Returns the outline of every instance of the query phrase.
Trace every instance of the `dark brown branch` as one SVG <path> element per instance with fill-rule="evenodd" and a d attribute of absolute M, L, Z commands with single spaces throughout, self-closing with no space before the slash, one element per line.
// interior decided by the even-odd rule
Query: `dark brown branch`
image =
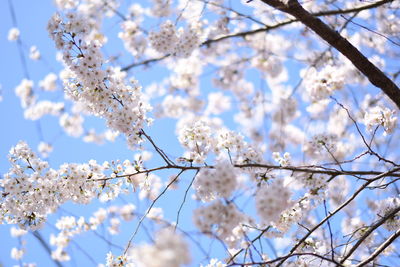
<path fill-rule="evenodd" d="M 167 164 L 168 165 L 176 165 L 173 161 L 169 159 L 169 158 L 162 149 L 159 148 L 155 143 L 150 136 L 145 133 L 143 129 L 140 132 L 140 134 L 145 136 L 152 145 L 157 152 Z"/>
<path fill-rule="evenodd" d="M 324 174 L 334 176 L 344 175 L 357 176 L 370 176 L 393 177 L 400 177 L 400 173 L 396 171 L 400 169 L 395 169 L 395 171 L 388 172 L 370 171 L 349 171 L 343 170 L 329 169 L 323 168 L 319 166 L 282 166 L 263 164 L 259 164 L 256 163 L 252 164 L 235 164 L 234 166 L 238 168 L 260 168 L 270 170 L 286 170 L 294 172 L 308 173 L 313 174 Z M 123 178 L 129 178 L 129 177 L 145 173 L 149 173 L 161 170 L 170 169 L 176 169 L 185 171 L 190 170 L 198 171 L 202 168 L 215 168 L 212 166 L 203 167 L 197 166 L 189 166 L 169 165 L 148 169 L 140 170 L 134 173 L 126 174 L 116 175 L 116 177 L 109 177 L 96 179 L 92 179 L 92 181 L 104 181 Z M 370 180 L 364 177 L 364 180 L 370 181 Z M 376 178 L 372 178 L 373 181 Z"/>
<path fill-rule="evenodd" d="M 160 61 L 170 56 L 171 55 L 167 54 L 166 55 L 156 58 L 149 59 L 142 61 L 134 63 L 131 64 L 126 66 L 121 69 L 122 71 L 126 71 L 132 68 L 143 65 L 147 65 L 151 63 Z"/>
<path fill-rule="evenodd" d="M 315 33 L 350 60 L 357 69 L 365 75 L 372 84 L 379 88 L 400 108 L 400 90 L 396 84 L 390 79 L 378 68 L 372 63 L 355 47 L 346 39 L 319 19 L 311 14 L 301 6 L 297 0 L 289 0 L 287 5 L 278 0 L 260 0 L 263 2 L 283 12 L 293 16 L 306 26 L 315 32 Z"/>

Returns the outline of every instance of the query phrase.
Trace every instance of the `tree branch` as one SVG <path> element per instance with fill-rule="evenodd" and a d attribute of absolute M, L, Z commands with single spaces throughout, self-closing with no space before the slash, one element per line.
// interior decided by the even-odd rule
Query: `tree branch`
<path fill-rule="evenodd" d="M 369 228 L 357 242 L 343 258 L 342 257 L 341 263 L 344 263 L 346 259 L 348 259 L 355 251 L 365 240 L 368 236 L 380 226 L 385 223 L 388 219 L 390 219 L 397 214 L 400 210 L 400 206 L 398 206 L 389 213 L 382 218 Z M 376 254 L 375 257 L 377 256 Z M 371 260 L 374 258 L 370 259 Z"/>
<path fill-rule="evenodd" d="M 278 0 L 261 0 L 262 2 L 283 12 L 293 16 L 306 26 L 315 32 L 315 33 L 350 60 L 357 69 L 365 75 L 372 84 L 379 88 L 400 108 L 400 90 L 396 84 L 390 79 L 378 68 L 372 63 L 355 47 L 346 39 L 343 37 L 336 31 L 332 29 L 326 24 L 303 8 L 297 0 L 289 0 L 286 5 L 282 2 Z"/>
<path fill-rule="evenodd" d="M 59 267 L 63 267 L 63 265 L 57 260 L 52 259 L 51 255 L 52 253 L 51 249 L 42 236 L 38 231 L 33 231 L 32 234 L 39 242 L 49 255 L 53 261 L 55 265 Z"/>
<path fill-rule="evenodd" d="M 375 258 L 379 255 L 380 255 L 383 250 L 384 250 L 394 241 L 400 236 L 400 228 L 383 243 L 368 257 L 354 267 L 359 267 L 364 266 Z"/>
<path fill-rule="evenodd" d="M 318 229 L 328 220 L 345 207 L 352 201 L 356 198 L 356 196 L 363 192 L 365 188 L 367 188 L 368 185 L 381 178 L 388 174 L 398 171 L 400 168 L 395 168 L 383 174 L 377 176 L 363 184 L 355 193 L 334 211 L 327 216 L 316 225 L 306 234 L 297 242 L 295 246 L 293 246 L 289 253 L 286 255 L 288 256 L 292 255 L 300 246 L 314 231 Z M 282 265 L 286 259 L 287 258 L 285 258 L 276 265 L 278 267 Z"/>
<path fill-rule="evenodd" d="M 218 37 L 214 39 L 210 39 L 203 42 L 200 46 L 206 46 L 226 39 L 240 37 L 244 38 L 244 37 L 262 32 L 267 32 L 271 30 L 276 29 L 295 22 L 300 21 L 295 18 L 293 19 L 289 19 L 285 21 L 272 25 L 267 25 L 264 27 L 252 30 L 233 33 Z M 328 10 L 310 14 L 317 17 L 322 16 L 327 16 L 352 13 L 370 9 L 378 7 L 382 5 L 394 1 L 392 0 L 383 0 L 372 4 L 364 5 L 355 8 Z M 171 55 L 167 54 L 162 56 L 155 58 L 148 59 L 138 62 L 130 64 L 122 68 L 122 71 L 127 71 L 132 68 L 144 65 L 144 66 L 148 65 L 152 63 L 158 62 L 164 60 Z"/>
<path fill-rule="evenodd" d="M 393 177 L 400 177 L 400 173 L 397 172 L 400 168 L 397 168 L 392 171 L 387 172 L 371 171 L 354 171 L 340 170 L 324 168 L 320 166 L 283 166 L 263 164 L 252 163 L 248 164 L 236 164 L 232 166 L 239 168 L 260 168 L 270 170 L 285 170 L 295 172 L 307 173 L 314 174 L 322 174 L 334 176 L 344 175 L 357 176 L 370 176 Z M 91 181 L 104 181 L 117 179 L 129 177 L 144 173 L 146 174 L 161 170 L 170 169 L 185 170 L 183 171 L 191 170 L 198 171 L 202 168 L 214 168 L 214 166 L 190 166 L 168 165 L 158 167 L 149 169 L 140 170 L 134 173 L 116 175 L 116 177 L 109 177 L 94 179 Z M 371 181 L 367 177 L 362 179 L 364 180 Z M 373 177 L 372 180 L 376 180 Z M 362 178 L 356 177 L 360 179 Z"/>

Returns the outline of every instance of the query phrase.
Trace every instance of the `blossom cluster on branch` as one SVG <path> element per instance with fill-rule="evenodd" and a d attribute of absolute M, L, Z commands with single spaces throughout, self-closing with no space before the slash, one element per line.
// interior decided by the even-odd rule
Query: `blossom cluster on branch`
<path fill-rule="evenodd" d="M 62 67 L 39 77 L 30 75 L 25 56 L 36 62 L 45 61 L 45 55 L 37 45 L 27 45 L 23 32 L 14 24 L 6 37 L 18 47 L 25 76 L 14 89 L 25 118 L 37 124 L 40 142 L 37 147 L 40 156 L 24 141 L 14 144 L 8 154 L 10 167 L 0 178 L 0 223 L 18 225 L 11 229 L 11 235 L 20 241 L 19 246 L 11 248 L 11 257 L 24 266 L 35 266 L 24 262 L 29 247 L 25 240 L 28 232 L 38 239 L 56 265 L 74 260 L 73 247 L 90 232 L 109 247 L 101 256 L 91 255 L 80 248 L 93 264 L 104 266 L 160 267 L 199 266 L 215 267 L 230 266 L 392 266 L 399 259 L 396 250 L 400 233 L 400 206 L 399 187 L 400 173 L 399 136 L 397 110 L 400 106 L 399 71 L 399 3 L 393 0 L 361 1 L 334 1 L 260 0 L 233 2 L 222 0 L 150 0 L 131 4 L 99 0 L 54 0 L 58 11 L 48 20 L 47 31 L 58 53 L 55 58 Z M 59 148 L 59 134 L 52 139 L 40 131 L 43 125 L 61 127 L 62 136 L 100 145 L 112 141 L 134 151 L 133 159 L 117 160 L 121 152 L 108 147 L 105 156 L 112 157 L 100 165 L 95 158 L 82 163 L 66 163 L 52 167 L 52 156 Z M 92 214 L 76 214 L 63 209 L 69 204 L 98 206 Z M 41 229 L 54 223 L 53 231 L 47 239 L 41 235 Z M 9 1 L 11 12 L 16 25 L 13 2 Z M 50 116 L 58 120 L 55 126 L 46 119 Z"/>

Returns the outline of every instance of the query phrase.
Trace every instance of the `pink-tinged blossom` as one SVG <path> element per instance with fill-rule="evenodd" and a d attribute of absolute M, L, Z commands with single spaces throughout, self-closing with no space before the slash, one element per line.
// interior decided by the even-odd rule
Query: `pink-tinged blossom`
<path fill-rule="evenodd" d="M 372 107 L 367 110 L 364 116 L 364 122 L 367 127 L 367 130 L 372 132 L 376 126 L 382 126 L 384 129 L 384 135 L 391 134 L 394 130 L 397 125 L 397 117 L 395 116 L 396 112 L 387 108 L 379 106 L 374 106 L 376 107 Z"/>
<path fill-rule="evenodd" d="M 17 28 L 11 28 L 8 33 L 8 40 L 11 41 L 17 41 L 19 39 L 20 33 L 19 29 Z"/>
<path fill-rule="evenodd" d="M 195 180 L 194 185 L 198 198 L 205 202 L 211 201 L 220 197 L 229 198 L 235 190 L 237 185 L 237 181 L 238 169 L 235 169 L 230 162 L 226 161 L 221 161 L 216 163 L 215 169 L 206 168 L 202 168 L 196 176 Z"/>
<path fill-rule="evenodd" d="M 255 200 L 257 213 L 261 218 L 263 223 L 268 224 L 278 221 L 283 211 L 288 208 L 291 204 L 290 197 L 291 197 L 291 193 L 289 189 L 283 185 L 281 180 L 276 180 L 269 184 L 263 184 L 259 189 L 256 194 Z"/>

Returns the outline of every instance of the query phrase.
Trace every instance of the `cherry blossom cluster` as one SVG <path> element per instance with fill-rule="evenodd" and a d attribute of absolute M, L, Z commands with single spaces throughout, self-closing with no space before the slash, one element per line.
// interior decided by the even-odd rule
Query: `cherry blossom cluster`
<path fill-rule="evenodd" d="M 163 54 L 169 54 L 174 55 L 178 57 L 189 57 L 194 50 L 198 47 L 201 41 L 201 28 L 196 24 L 192 24 L 188 27 L 184 29 L 176 29 L 175 25 L 169 20 L 168 20 L 160 25 L 160 32 L 151 32 L 149 36 L 150 43 L 155 50 Z"/>
<path fill-rule="evenodd" d="M 178 134 L 178 138 L 183 147 L 187 149 L 184 155 L 185 160 L 201 163 L 205 161 L 209 153 L 213 152 L 219 156 L 223 157 L 227 155 L 231 155 L 232 161 L 236 164 L 262 162 L 262 152 L 246 142 L 240 134 L 227 130 L 218 123 L 218 121 L 213 121 L 207 118 L 198 119 L 195 117 L 181 119 L 177 124 Z"/>
<path fill-rule="evenodd" d="M 258 163 L 262 163 L 263 161 L 262 151 L 254 146 L 250 144 L 245 141 L 243 136 L 239 133 L 225 129 L 221 129 L 216 132 L 214 136 L 214 152 L 219 156 L 223 157 L 227 153 L 235 164 Z"/>
<path fill-rule="evenodd" d="M 102 42 L 106 42 L 107 39 L 100 31 L 102 21 L 105 16 L 111 17 L 115 14 L 114 10 L 117 10 L 119 3 L 115 0 L 110 0 L 106 2 L 95 0 L 86 0 L 82 1 L 70 0 L 56 0 L 55 2 L 58 8 L 63 11 L 68 12 L 71 14 L 77 14 L 82 20 L 85 24 L 88 30 L 90 27 L 90 32 L 88 32 L 90 39 L 95 39 Z"/>
<path fill-rule="evenodd" d="M 336 150 L 337 140 L 338 139 L 336 135 L 332 134 L 325 134 L 321 133 L 323 134 L 317 134 L 313 136 L 309 142 L 305 145 L 304 150 L 310 155 L 319 158 L 324 155 L 328 153 L 332 153 Z"/>
<path fill-rule="evenodd" d="M 178 43 L 179 39 L 177 35 L 176 29 L 174 24 L 169 20 L 160 25 L 160 30 L 158 33 L 152 32 L 149 37 L 149 39 L 152 45 L 158 52 L 166 54 L 169 54 L 174 52 L 176 48 L 176 44 Z"/>
<path fill-rule="evenodd" d="M 158 115 L 159 117 L 163 116 L 173 118 L 178 118 L 182 116 L 188 107 L 189 102 L 187 98 L 182 97 L 178 95 L 177 96 L 167 95 L 161 104 L 161 110 L 160 110 Z"/>
<path fill-rule="evenodd" d="M 122 40 L 123 40 L 125 48 L 135 57 L 139 57 L 143 55 L 147 46 L 147 41 L 145 37 L 140 29 L 138 24 L 136 21 L 128 20 L 122 23 L 121 27 L 123 31 L 118 33 L 118 37 Z"/>
<path fill-rule="evenodd" d="M 210 125 L 204 120 L 197 121 L 191 121 L 183 127 L 179 127 L 180 129 L 178 135 L 179 142 L 189 151 L 184 156 L 186 159 L 191 160 L 196 163 L 200 163 L 204 162 L 208 154 L 213 147 L 211 136 L 212 133 Z"/>
<path fill-rule="evenodd" d="M 48 73 L 45 78 L 39 82 L 39 85 L 43 90 L 48 91 L 55 91 L 57 88 L 57 75 L 53 73 Z"/>
<path fill-rule="evenodd" d="M 107 218 L 109 218 L 109 226 L 106 228 L 111 235 L 115 235 L 119 233 L 120 219 L 121 218 L 125 221 L 130 221 L 134 219 L 136 207 L 132 204 L 128 204 L 123 206 L 110 206 L 107 210 L 102 208 L 98 210 L 87 220 L 83 217 L 77 218 L 73 216 L 65 216 L 60 218 L 56 223 L 55 227 L 61 231 L 57 235 L 51 234 L 50 239 L 50 244 L 57 247 L 52 252 L 52 259 L 59 261 L 68 261 L 71 259 L 66 249 L 72 239 L 81 234 L 88 231 L 95 231 L 100 225 L 105 224 Z"/>
<path fill-rule="evenodd" d="M 0 209 L 1 221 L 18 224 L 22 227 L 29 227 L 33 229 L 40 228 L 45 221 L 48 214 L 53 213 L 65 202 L 70 201 L 81 204 L 87 204 L 95 198 L 105 201 L 114 199 L 122 193 L 127 193 L 127 187 L 141 188 L 140 197 L 154 199 L 158 196 L 162 184 L 160 178 L 153 174 L 146 175 L 145 171 L 137 175 L 137 171 L 143 171 L 142 163 L 149 158 L 148 153 L 137 154 L 134 162 L 126 160 L 122 163 L 116 162 L 105 162 L 100 166 L 94 159 L 85 164 L 79 164 L 73 163 L 61 165 L 58 170 L 50 168 L 48 162 L 40 160 L 25 142 L 20 141 L 17 145 L 10 150 L 9 158 L 12 168 L 6 173 L 0 181 L 3 199 L 0 203 Z M 112 172 L 108 177 L 113 178 L 122 177 L 114 183 L 106 182 L 106 173 Z"/>
<path fill-rule="evenodd" d="M 48 214 L 56 211 L 60 205 L 68 201 L 72 201 L 76 203 L 87 203 L 96 197 L 96 190 L 99 183 L 93 179 L 104 178 L 103 168 L 94 161 L 87 164 L 65 164 L 61 166 L 59 170 L 51 169 L 46 161 L 40 160 L 32 151 L 25 142 L 21 141 L 14 147 L 10 151 L 9 158 L 12 168 L 0 179 L 3 197 L 0 204 L 1 216 L 1 220 L 10 223 L 19 224 L 21 227 L 40 228 L 45 221 Z"/>
<path fill-rule="evenodd" d="M 370 108 L 365 112 L 364 118 L 364 122 L 367 127 L 368 131 L 373 131 L 376 126 L 382 126 L 384 129 L 384 135 L 391 134 L 397 125 L 397 117 L 394 116 L 396 112 L 387 108 L 379 106 L 375 106 Z"/>
<path fill-rule="evenodd" d="M 334 91 L 342 89 L 344 87 L 345 81 L 346 76 L 343 68 L 335 67 L 331 65 L 328 65 L 319 71 L 318 72 L 315 68 L 311 68 L 303 72 L 304 83 L 307 93 L 313 103 L 327 98 L 332 95 Z"/>
<path fill-rule="evenodd" d="M 166 0 L 168 1 L 162 0 L 151 0 L 152 3 L 151 14 L 156 17 L 166 17 L 170 16 L 173 12 L 174 10 L 172 7 L 172 1 Z"/>
<path fill-rule="evenodd" d="M 344 202 L 347 195 L 350 190 L 350 181 L 344 176 L 339 176 L 334 179 L 328 183 L 327 190 L 327 194 L 329 198 L 330 202 L 330 203 L 333 207 L 338 206 Z"/>
<path fill-rule="evenodd" d="M 14 27 L 15 28 L 11 28 L 8 33 L 8 37 L 7 37 L 9 41 L 16 41 L 18 40 L 20 36 L 20 32 L 19 29 Z"/>
<path fill-rule="evenodd" d="M 69 76 L 64 78 L 64 85 L 66 88 L 66 94 L 75 101 L 86 105 L 88 110 L 94 115 L 105 118 L 107 122 L 107 126 L 122 133 L 126 136 L 129 147 L 132 147 L 142 141 L 139 133 L 146 123 L 151 123 L 146 114 L 150 109 L 149 105 L 145 102 L 139 86 L 136 81 L 132 80 L 130 85 L 123 83 L 127 73 L 122 72 L 116 68 L 110 68 L 105 71 L 102 68 L 104 60 L 100 51 L 101 45 L 98 41 L 87 40 L 88 29 L 82 18 L 76 16 L 72 13 L 68 13 L 65 21 L 57 14 L 52 17 L 48 24 L 48 31 L 55 42 L 58 49 L 63 50 L 63 59 L 69 70 Z"/>
<path fill-rule="evenodd" d="M 229 198 L 237 186 L 237 175 L 238 170 L 233 167 L 231 163 L 225 160 L 217 162 L 214 169 L 206 168 L 202 168 L 197 175 L 193 185 L 196 191 L 196 196 L 203 201 L 211 201 L 220 197 L 225 198 Z"/>
<path fill-rule="evenodd" d="M 208 94 L 208 97 L 207 106 L 204 112 L 205 115 L 213 114 L 214 115 L 218 115 L 224 112 L 229 110 L 231 107 L 231 99 L 229 96 L 225 95 L 221 92 L 215 92 L 217 93 L 212 93 Z"/>
<path fill-rule="evenodd" d="M 282 125 L 287 124 L 294 120 L 299 114 L 297 107 L 298 107 L 297 102 L 295 99 L 289 96 L 287 90 L 286 93 L 283 89 L 279 90 L 277 88 L 276 92 L 273 93 L 273 103 L 275 104 L 275 108 L 273 109 L 272 118 L 277 124 Z"/>
<path fill-rule="evenodd" d="M 37 149 L 41 156 L 41 157 L 46 158 L 50 155 L 49 154 L 53 151 L 53 146 L 51 144 L 41 141 L 43 142 L 40 142 Z"/>
<path fill-rule="evenodd" d="M 269 224 L 272 222 L 276 222 L 280 219 L 281 213 L 292 205 L 291 199 L 291 191 L 287 187 L 282 184 L 284 183 L 280 180 L 275 180 L 270 184 L 263 184 L 258 190 L 255 197 L 256 207 L 257 213 L 265 224 Z"/>
<path fill-rule="evenodd" d="M 76 0 L 56 0 L 54 1 L 57 6 L 58 7 L 62 9 L 71 9 L 77 7 L 78 3 L 78 1 Z"/>
<path fill-rule="evenodd" d="M 124 266 L 152 267 L 167 266 L 174 266 L 178 267 L 191 263 L 191 258 L 188 246 L 184 239 L 171 228 L 165 228 L 156 233 L 153 244 L 143 244 L 130 249 L 126 255 L 117 257 L 110 252 L 107 254 L 106 265 L 111 267 Z"/>
<path fill-rule="evenodd" d="M 43 100 L 36 103 L 32 105 L 24 111 L 24 116 L 26 119 L 33 120 L 37 120 L 47 114 L 55 116 L 60 116 L 64 109 L 64 103 L 62 102 L 52 102 L 47 100 Z"/>
<path fill-rule="evenodd" d="M 291 157 L 290 154 L 291 153 L 285 152 L 282 157 L 279 152 L 273 152 L 272 156 L 275 161 L 281 166 L 290 166 Z"/>
<path fill-rule="evenodd" d="M 135 154 L 135 159 L 133 162 L 128 160 L 121 162 L 117 161 L 112 163 L 106 161 L 101 165 L 108 170 L 113 170 L 109 177 L 113 179 L 120 178 L 126 178 L 124 179 L 118 179 L 116 183 L 108 183 L 107 186 L 99 197 L 100 201 L 107 201 L 112 200 L 119 196 L 122 193 L 128 193 L 128 190 L 123 188 L 133 188 L 133 190 L 140 189 L 139 194 L 139 199 L 146 199 L 154 200 L 160 193 L 163 184 L 161 178 L 153 173 L 147 173 L 145 168 L 143 166 L 144 162 L 151 158 L 151 153 L 144 151 L 140 153 Z"/>
<path fill-rule="evenodd" d="M 106 141 L 105 140 L 109 141 L 114 142 L 117 137 L 119 136 L 119 132 L 108 129 L 105 132 L 101 133 L 96 133 L 94 129 L 91 129 L 86 132 L 84 138 L 83 136 L 83 141 L 86 142 L 91 143 L 102 144 Z"/>
<path fill-rule="evenodd" d="M 294 204 L 282 211 L 281 213 L 278 221 L 273 222 L 273 225 L 281 234 L 277 236 L 283 236 L 294 224 L 299 223 L 313 206 L 311 205 L 310 200 L 313 197 L 308 194 L 304 196 L 298 201 Z"/>
<path fill-rule="evenodd" d="M 42 57 L 41 56 L 39 49 L 35 46 L 31 46 L 30 49 L 30 53 L 29 55 L 30 59 L 34 60 L 38 60 Z"/>
<path fill-rule="evenodd" d="M 227 265 L 217 259 L 214 258 L 210 260 L 209 264 L 205 265 L 199 265 L 202 267 L 224 267 Z"/>
<path fill-rule="evenodd" d="M 400 204 L 400 198 L 398 197 L 391 197 L 380 201 L 377 205 L 378 207 L 377 212 L 378 210 L 378 218 L 381 218 L 387 215 L 392 212 L 393 212 L 394 209 L 399 208 Z M 386 222 L 382 225 L 389 231 L 395 231 L 399 229 L 400 227 L 400 212 L 397 212 L 394 216 L 385 221 Z"/>
<path fill-rule="evenodd" d="M 321 174 L 300 173 L 295 175 L 295 179 L 302 184 L 302 186 L 309 190 L 309 191 L 311 195 L 320 196 L 320 198 L 323 194 L 321 193 L 324 192 L 326 188 L 328 177 L 322 174 Z"/>
<path fill-rule="evenodd" d="M 360 238 L 367 232 L 369 227 L 368 227 L 367 223 L 360 218 L 360 216 L 353 216 L 355 217 L 350 217 L 346 218 L 343 220 L 341 225 L 342 227 L 342 231 L 344 235 L 351 235 L 356 239 Z M 369 245 L 373 243 L 376 237 L 376 233 L 372 233 L 367 238 L 366 236 L 364 245 Z"/>
<path fill-rule="evenodd" d="M 231 90 L 235 92 L 240 93 L 239 89 L 237 91 L 231 88 L 237 87 L 234 85 L 236 84 L 243 79 L 244 75 L 244 74 L 241 70 L 244 66 L 244 64 L 240 62 L 240 59 L 236 56 L 232 56 L 219 64 L 222 66 L 218 69 L 217 77 L 213 79 L 213 83 L 216 87 L 227 90 Z"/>
<path fill-rule="evenodd" d="M 243 238 L 245 230 L 244 224 L 249 222 L 249 218 L 244 214 L 239 211 L 233 203 L 225 204 L 219 200 L 216 200 L 209 205 L 198 208 L 193 211 L 193 219 L 194 223 L 199 230 L 208 235 L 215 234 L 222 240 L 232 248 L 236 246 L 239 241 Z"/>
<path fill-rule="evenodd" d="M 257 68 L 264 73 L 267 73 L 270 77 L 275 78 L 279 76 L 282 73 L 283 69 L 283 64 L 281 60 L 277 57 L 275 56 L 271 56 L 260 54 L 258 56 L 252 59 L 252 65 Z"/>
<path fill-rule="evenodd" d="M 26 108 L 30 106 L 36 102 L 36 98 L 33 92 L 33 85 L 34 85 L 33 81 L 25 79 L 23 79 L 19 85 L 15 88 L 15 92 L 18 97 L 19 97 L 21 102 L 21 106 L 24 108 Z"/>
<path fill-rule="evenodd" d="M 200 95 L 200 88 L 199 77 L 202 73 L 204 65 L 206 64 L 202 61 L 198 52 L 194 51 L 191 57 L 183 58 L 179 58 L 176 60 L 170 60 L 170 62 L 167 66 L 172 72 L 169 78 L 170 90 L 175 91 L 175 90 L 184 91 L 188 96 L 193 97 Z M 198 110 L 197 106 L 194 101 L 190 98 L 189 102 L 193 102 L 190 104 L 193 106 L 192 110 L 194 111 Z"/>
<path fill-rule="evenodd" d="M 37 101 L 37 97 L 34 92 L 34 82 L 30 80 L 23 79 L 19 85 L 15 89 L 16 95 L 20 98 L 21 106 L 25 109 L 24 114 L 25 119 L 33 120 L 37 120 L 46 115 L 60 116 L 63 113 L 65 104 L 62 102 L 54 102 L 47 100 Z M 54 91 L 56 88 L 56 84 L 57 76 L 54 74 L 50 74 L 46 76 L 45 80 L 39 82 L 39 86 L 48 91 Z"/>
<path fill-rule="evenodd" d="M 71 115 L 67 113 L 64 113 L 64 114 L 60 116 L 59 121 L 60 126 L 62 127 L 65 133 L 69 135 L 74 137 L 78 137 L 82 135 L 84 131 L 83 126 L 84 118 L 79 114 L 73 114 Z"/>
<path fill-rule="evenodd" d="M 19 248 L 15 247 L 14 246 L 11 250 L 11 258 L 12 258 L 16 260 L 21 260 L 25 254 L 26 250 L 25 248 L 26 244 L 26 242 L 25 240 L 21 240 Z M 28 233 L 28 231 L 13 226 L 12 228 L 11 226 L 10 232 L 11 236 L 16 238 L 20 239 Z"/>
<path fill-rule="evenodd" d="M 271 33 L 267 35 L 260 33 L 259 34 L 249 35 L 245 38 L 248 46 L 252 48 L 256 51 L 256 55 L 251 59 L 251 65 L 261 71 L 262 75 L 268 78 L 268 80 L 275 83 L 277 81 L 285 80 L 286 72 L 281 55 L 286 54 L 288 49 L 290 48 L 290 43 L 285 41 L 285 37 L 277 34 Z"/>

